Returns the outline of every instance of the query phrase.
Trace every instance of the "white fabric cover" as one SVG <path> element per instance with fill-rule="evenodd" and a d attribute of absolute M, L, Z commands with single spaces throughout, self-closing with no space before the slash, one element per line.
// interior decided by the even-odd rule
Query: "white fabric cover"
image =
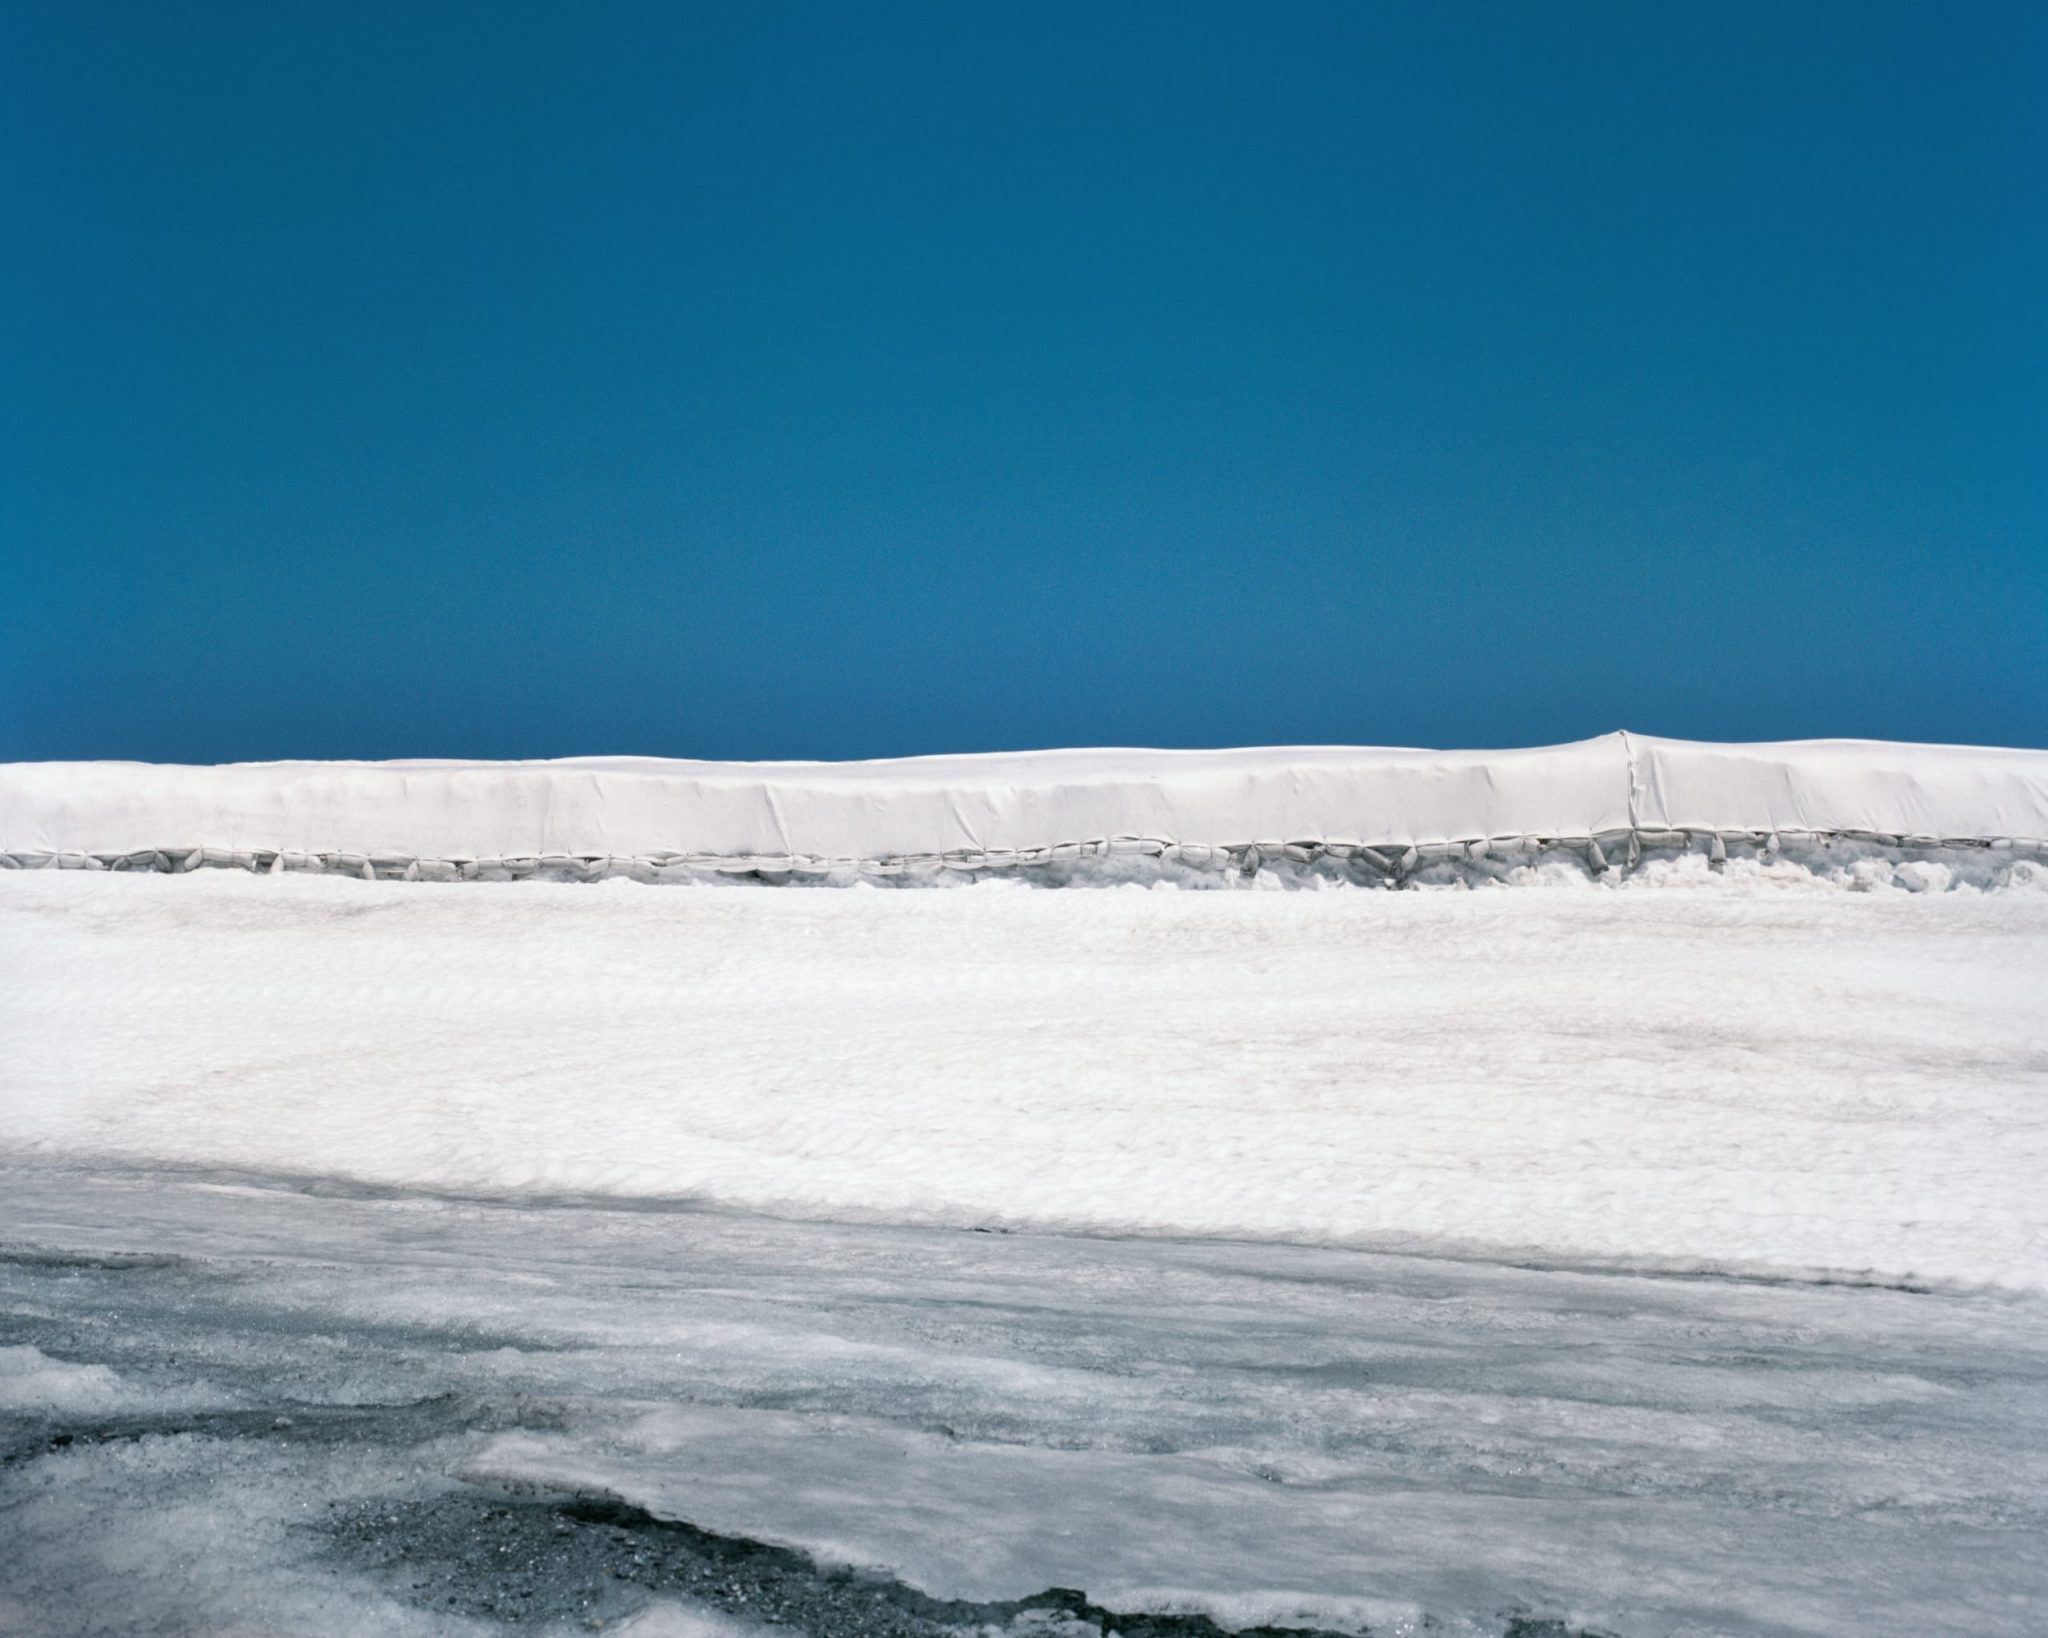
<path fill-rule="evenodd" d="M 1630 737 L 1639 826 L 1723 831 L 1818 832 L 1860 831 L 1908 838 L 1965 840 L 2048 839 L 2048 752 L 1855 740 L 1739 745 Z"/>
<path fill-rule="evenodd" d="M 1207 751 L 1093 749 L 840 763 L 717 763 L 627 757 L 523 762 L 292 762 L 197 766 L 103 763 L 0 764 L 0 851 L 113 853 L 182 848 L 358 854 L 370 858 L 468 859 L 482 856 L 706 854 L 739 857 L 860 859 L 1033 848 L 1123 836 L 1196 844 L 1309 841 L 1421 844 L 1528 836 L 1581 838 L 1635 828 L 1737 831 L 1866 831 L 1954 839 L 2048 839 L 2048 752 L 1837 741 L 1735 747 L 1615 735 L 1546 749 L 1470 752 L 1344 748 L 1271 748 Z"/>

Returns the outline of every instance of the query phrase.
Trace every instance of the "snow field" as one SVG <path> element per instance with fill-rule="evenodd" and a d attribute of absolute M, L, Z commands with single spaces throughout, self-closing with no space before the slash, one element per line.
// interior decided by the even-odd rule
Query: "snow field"
<path fill-rule="evenodd" d="M 846 1220 L 1272 1239 L 1586 1266 L 1747 1272 L 2036 1291 L 2048 1275 L 2048 892 L 1842 892 L 1801 871 L 1746 866 L 1716 877 L 1697 857 L 1613 891 L 1034 894 L 990 885 L 945 894 L 750 894 L 537 884 L 448 888 L 333 878 L 17 873 L 0 877 L 0 1156 L 237 1170 L 443 1192 L 687 1200 Z"/>

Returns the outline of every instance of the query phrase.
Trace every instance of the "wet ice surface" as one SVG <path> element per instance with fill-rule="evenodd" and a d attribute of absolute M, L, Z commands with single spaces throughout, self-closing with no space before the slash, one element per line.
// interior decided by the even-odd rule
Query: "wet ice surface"
<path fill-rule="evenodd" d="M 0 1179 L 0 1631 L 101 1632 L 686 1632 L 1194 1634 L 1259 1622 L 1344 1632 L 1482 1634 L 1595 1626 L 1636 1638 L 1678 1633 L 2039 1634 L 2048 1613 L 2048 1313 L 2036 1297 L 1574 1272 L 1297 1247 L 803 1223 L 701 1211 L 308 1190 L 257 1177 L 12 1165 Z"/>

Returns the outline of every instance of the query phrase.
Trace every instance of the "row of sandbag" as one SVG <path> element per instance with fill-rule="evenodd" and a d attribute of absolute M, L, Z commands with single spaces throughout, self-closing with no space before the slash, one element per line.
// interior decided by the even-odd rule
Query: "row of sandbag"
<path fill-rule="evenodd" d="M 1334 875 L 1393 884 L 1431 866 L 1487 864 L 1499 869 L 1553 855 L 1579 859 L 1593 874 L 1636 865 L 1644 856 L 1700 852 L 1717 865 L 1733 855 L 1759 857 L 1841 847 L 1911 856 L 1954 850 L 2036 856 L 2048 853 L 2048 845 L 2025 840 L 1906 837 L 1872 832 L 1782 833 L 1633 830 L 1579 838 L 1514 837 L 1404 846 L 1305 840 L 1202 845 L 1132 835 L 1030 849 L 904 855 L 870 860 L 764 855 L 731 856 L 674 852 L 643 855 L 541 854 L 428 859 L 384 853 L 180 847 L 118 853 L 0 852 L 0 869 L 183 872 L 206 868 L 346 875 L 368 880 L 597 880 L 615 877 L 658 882 L 743 877 L 758 879 L 932 878 L 944 873 L 1068 873 L 1076 867 L 1111 862 L 1142 872 L 1146 866 L 1253 876 L 1266 869 Z"/>

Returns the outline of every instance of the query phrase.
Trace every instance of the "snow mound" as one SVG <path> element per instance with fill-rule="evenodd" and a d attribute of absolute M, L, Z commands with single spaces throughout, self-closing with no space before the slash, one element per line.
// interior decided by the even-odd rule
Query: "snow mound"
<path fill-rule="evenodd" d="M 47 1356 L 34 1346 L 0 1346 L 0 1414 L 88 1414 L 105 1409 L 117 1400 L 121 1385 L 116 1373 L 101 1364 L 74 1364 Z"/>

